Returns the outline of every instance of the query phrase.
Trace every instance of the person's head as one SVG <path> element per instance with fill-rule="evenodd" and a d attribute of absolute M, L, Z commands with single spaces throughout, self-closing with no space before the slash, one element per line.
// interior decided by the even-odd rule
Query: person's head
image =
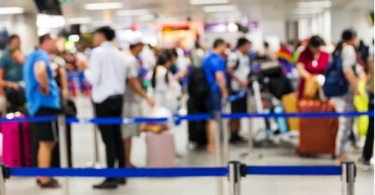
<path fill-rule="evenodd" d="M 268 42 L 264 42 L 263 46 L 264 44 L 264 49 L 269 49 L 270 46 Z"/>
<path fill-rule="evenodd" d="M 176 50 L 177 49 L 171 48 L 173 49 L 168 49 L 163 52 L 166 56 L 168 56 L 170 64 L 168 65 L 171 66 L 175 63 L 176 63 L 176 62 L 178 58 L 178 54 Z"/>
<path fill-rule="evenodd" d="M 220 55 L 224 55 L 227 48 L 227 44 L 224 40 L 219 38 L 220 39 L 216 39 L 213 44 L 213 48 L 214 52 L 220 54 Z"/>
<path fill-rule="evenodd" d="M 13 61 L 14 61 L 19 64 L 23 64 L 25 59 L 25 56 L 19 48 L 14 49 L 10 50 L 10 55 Z"/>
<path fill-rule="evenodd" d="M 347 29 L 345 29 L 342 33 L 341 38 L 342 42 L 346 44 L 353 45 L 353 47 L 356 43 L 357 34 L 355 30 L 351 28 Z"/>
<path fill-rule="evenodd" d="M 21 44 L 21 41 L 19 36 L 15 34 L 11 35 L 8 38 L 7 43 L 10 50 L 20 48 Z"/>
<path fill-rule="evenodd" d="M 113 41 L 113 40 L 115 37 L 115 31 L 111 28 L 107 26 L 103 27 L 102 27 L 95 30 L 94 37 L 93 41 L 95 46 L 98 46 L 102 44 L 103 42 L 108 41 Z"/>
<path fill-rule="evenodd" d="M 320 52 L 321 47 L 324 43 L 321 37 L 319 36 L 313 36 L 309 39 L 308 46 L 307 44 L 308 49 L 312 54 L 316 54 Z"/>
<path fill-rule="evenodd" d="M 237 47 L 236 45 L 237 50 L 244 54 L 247 54 L 249 51 L 251 46 L 251 42 L 248 39 L 244 38 L 239 38 L 237 42 Z"/>
<path fill-rule="evenodd" d="M 53 35 L 49 34 L 45 34 L 39 37 L 39 45 L 40 49 L 44 50 L 48 53 L 55 53 L 57 50 L 57 38 Z"/>
<path fill-rule="evenodd" d="M 134 56 L 138 56 L 142 51 L 144 47 L 143 40 L 143 35 L 141 33 L 137 32 L 133 32 L 128 41 L 130 45 L 129 48 L 131 52 Z"/>

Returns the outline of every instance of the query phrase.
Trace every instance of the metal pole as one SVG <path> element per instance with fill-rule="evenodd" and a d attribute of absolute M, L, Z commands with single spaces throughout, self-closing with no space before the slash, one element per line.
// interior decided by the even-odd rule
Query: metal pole
<path fill-rule="evenodd" d="M 251 159 L 258 159 L 262 157 L 262 154 L 261 154 L 254 152 L 253 133 L 253 120 L 255 119 L 250 118 L 249 121 L 248 140 L 248 152 L 241 154 L 241 157 L 248 157 Z M 252 97 L 251 97 L 253 94 L 252 95 L 250 88 L 247 92 L 247 98 L 248 112 L 251 113 L 253 112 L 252 105 Z M 259 99 L 259 97 L 261 102 L 261 98 L 259 93 L 254 93 L 254 96 L 260 96 L 255 98 L 256 101 L 260 101 L 256 99 Z M 256 81 L 254 81 L 253 84 L 254 86 L 254 82 L 257 83 L 258 86 L 257 86 L 259 90 L 259 83 Z M 258 107 L 256 103 L 257 111 L 259 114 L 258 110 L 260 109 L 259 106 Z M 255 86 L 254 90 L 257 88 Z"/>
<path fill-rule="evenodd" d="M 344 161 L 341 163 L 342 171 L 341 179 L 342 183 L 342 194 L 345 195 L 354 195 L 354 186 L 356 174 L 356 169 L 355 165 L 353 161 Z"/>
<path fill-rule="evenodd" d="M 229 172 L 228 174 L 229 178 L 229 194 L 232 195 L 240 195 L 241 193 L 241 187 L 240 183 L 241 179 L 241 163 L 236 161 L 232 161 L 231 163 L 230 161 L 228 166 Z"/>
<path fill-rule="evenodd" d="M 223 147 L 223 155 L 222 162 L 221 166 L 224 166 L 225 163 L 229 162 L 230 157 L 229 146 L 229 127 L 228 129 L 229 121 L 231 120 L 227 119 L 222 119 L 221 125 L 222 127 L 223 141 L 222 139 Z M 226 102 L 223 103 L 223 109 L 224 107 L 223 113 L 230 113 L 231 107 L 230 108 L 230 103 Z"/>
<path fill-rule="evenodd" d="M 2 165 L 1 164 L 0 171 L 0 195 L 5 195 L 6 193 L 5 187 L 5 183 L 4 170 L 3 171 L 4 166 Z"/>
<path fill-rule="evenodd" d="M 60 160 L 60 164 L 61 168 L 68 168 L 68 150 L 67 141 L 66 124 L 66 120 L 64 115 L 59 115 L 58 118 L 58 122 L 59 138 Z M 63 192 L 65 195 L 69 195 L 70 194 L 69 187 L 69 178 L 67 177 L 64 178 Z"/>
<path fill-rule="evenodd" d="M 215 122 L 215 162 L 216 166 L 222 166 L 223 162 L 222 161 L 221 149 L 222 127 L 222 123 L 221 112 L 219 111 L 213 113 L 213 117 Z M 217 177 L 217 187 L 218 195 L 223 195 L 223 179 L 219 177 L 218 179 Z"/>
<path fill-rule="evenodd" d="M 93 132 L 94 138 L 94 160 L 95 161 L 86 163 L 88 167 L 97 168 L 101 168 L 100 159 L 100 153 L 98 141 L 99 141 L 98 139 L 99 135 L 98 137 L 97 125 L 94 124 Z M 96 113 L 95 110 L 95 106 L 93 106 L 94 113 Z M 95 115 L 94 117 L 96 117 Z"/>

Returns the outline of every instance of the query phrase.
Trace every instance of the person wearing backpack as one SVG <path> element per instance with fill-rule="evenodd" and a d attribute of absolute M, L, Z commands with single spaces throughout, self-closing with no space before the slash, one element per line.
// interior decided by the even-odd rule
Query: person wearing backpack
<path fill-rule="evenodd" d="M 337 46 L 333 54 L 333 61 L 328 68 L 326 74 L 326 81 L 323 87 L 326 96 L 332 98 L 332 101 L 335 106 L 336 112 L 348 112 L 355 111 L 354 102 L 354 96 L 359 95 L 358 84 L 359 78 L 365 78 L 363 69 L 357 62 L 357 53 L 355 48 L 357 33 L 352 29 L 347 29 L 343 31 L 341 38 L 343 39 Z M 353 118 L 351 117 L 339 117 L 339 125 L 336 143 L 337 164 L 341 164 L 341 161 L 348 159 L 345 149 L 345 145 L 349 139 L 352 130 Z M 331 66 L 336 66 L 333 68 L 340 68 L 338 76 L 340 77 L 335 77 L 338 82 L 334 85 L 332 74 L 329 74 L 333 67 Z M 329 90 L 329 83 L 334 89 Z"/>
<path fill-rule="evenodd" d="M 248 55 L 249 49 L 250 51 L 251 42 L 245 38 L 240 38 L 237 43 L 236 50 L 230 53 L 227 60 L 227 70 L 229 78 L 230 78 L 228 84 L 230 87 L 230 94 L 236 94 L 246 90 L 249 83 L 248 76 L 250 72 L 250 59 Z M 232 143 L 244 142 L 245 140 L 239 136 L 240 126 L 240 119 L 231 119 L 230 122 L 230 130 L 231 134 L 230 141 Z M 231 102 L 231 113 L 247 113 L 247 95 L 235 101 Z"/>
<path fill-rule="evenodd" d="M 225 74 L 226 70 L 225 65 L 225 61 L 223 57 L 227 48 L 226 42 L 222 39 L 215 39 L 213 46 L 213 50 L 203 61 L 203 67 L 206 78 L 207 83 L 209 87 L 209 91 L 206 97 L 207 112 L 211 114 L 215 112 L 220 112 L 222 105 L 222 100 L 226 100 L 228 97 L 228 92 L 226 84 L 226 78 Z M 207 135 L 208 141 L 207 148 L 208 152 L 213 153 L 215 152 L 215 121 L 212 119 L 207 122 Z"/>

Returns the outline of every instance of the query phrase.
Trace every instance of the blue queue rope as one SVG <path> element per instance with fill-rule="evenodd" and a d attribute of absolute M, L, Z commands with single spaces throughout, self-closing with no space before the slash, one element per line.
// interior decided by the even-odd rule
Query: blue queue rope
<path fill-rule="evenodd" d="M 39 176 L 52 177 L 112 177 L 120 178 L 118 177 L 137 178 L 157 178 L 180 177 L 223 177 L 228 175 L 228 168 L 224 167 L 211 168 L 147 168 L 127 169 L 123 168 L 119 169 L 108 168 L 110 169 L 76 168 L 50 168 L 46 169 L 40 168 L 10 168 L 10 176 L 23 177 L 35 177 Z"/>
<path fill-rule="evenodd" d="M 139 178 L 160 178 L 183 177 L 223 177 L 228 175 L 228 167 L 208 167 L 202 168 L 149 168 L 127 169 L 123 168 L 119 169 L 108 168 L 110 169 L 76 168 L 10 168 L 10 176 L 23 177 L 35 177 L 39 176 L 52 177 L 116 177 Z M 342 171 L 341 167 L 335 166 L 246 166 L 246 175 L 272 175 L 277 176 L 281 175 L 318 176 L 334 176 L 341 175 Z"/>
<path fill-rule="evenodd" d="M 299 176 L 309 176 L 307 175 L 314 176 L 330 176 L 341 175 L 342 171 L 342 168 L 338 166 L 247 166 L 246 171 L 247 175 L 287 175 L 294 176 L 292 175 Z"/>
<path fill-rule="evenodd" d="M 57 116 L 37 116 L 35 117 L 28 117 L 22 118 L 18 117 L 10 118 L 0 118 L 0 123 L 24 122 L 32 123 L 43 122 L 51 122 L 57 120 Z"/>

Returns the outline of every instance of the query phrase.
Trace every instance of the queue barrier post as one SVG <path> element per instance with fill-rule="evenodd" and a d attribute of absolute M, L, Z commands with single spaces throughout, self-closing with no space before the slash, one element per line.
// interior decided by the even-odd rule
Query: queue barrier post
<path fill-rule="evenodd" d="M 221 111 L 217 111 L 213 113 L 213 119 L 215 122 L 215 162 L 216 166 L 222 166 L 223 164 L 223 159 L 221 149 L 222 151 L 222 146 L 221 142 L 222 138 L 223 126 L 222 120 Z M 223 179 L 221 178 L 217 178 L 217 189 L 218 195 L 223 195 Z"/>
<path fill-rule="evenodd" d="M 352 161 L 344 161 L 341 163 L 342 171 L 341 177 L 342 185 L 342 194 L 345 195 L 354 195 L 354 186 L 356 174 L 356 167 L 354 162 Z"/>
<path fill-rule="evenodd" d="M 241 193 L 241 179 L 246 176 L 246 165 L 239 163 L 241 162 L 235 161 L 231 161 L 230 163 L 229 161 L 228 168 L 229 190 L 229 194 L 232 195 L 240 195 Z"/>
<path fill-rule="evenodd" d="M 59 143 L 60 160 L 60 164 L 61 168 L 68 168 L 68 149 L 67 140 L 66 123 L 66 119 L 64 115 L 59 115 L 57 119 L 59 136 L 59 140 L 58 145 Z M 63 185 L 63 193 L 64 195 L 68 195 L 70 194 L 69 187 L 69 179 L 70 178 L 66 177 L 62 180 L 64 180 Z"/>

